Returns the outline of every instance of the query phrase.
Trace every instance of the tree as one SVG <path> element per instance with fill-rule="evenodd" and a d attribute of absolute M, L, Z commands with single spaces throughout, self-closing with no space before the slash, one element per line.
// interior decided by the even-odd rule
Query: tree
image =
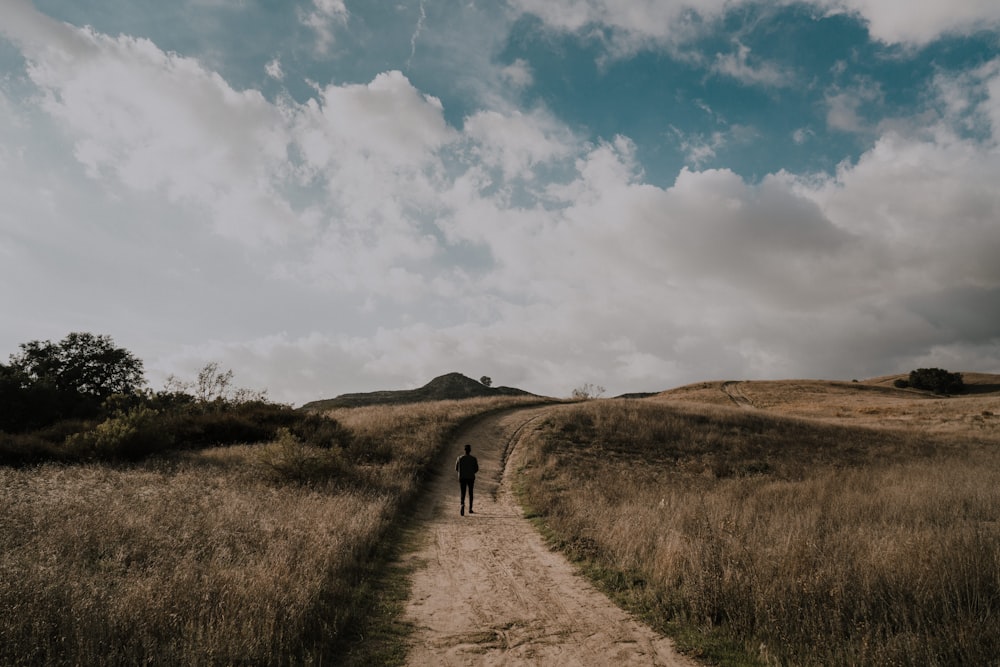
<path fill-rule="evenodd" d="M 123 348 L 116 347 L 110 336 L 85 333 L 71 333 L 58 343 L 47 341 L 33 341 L 20 345 L 21 353 L 10 356 L 10 367 L 30 384 L 49 383 L 60 393 L 76 394 L 103 399 L 115 394 L 135 394 L 144 384 L 143 362 Z"/>
<path fill-rule="evenodd" d="M 908 386 L 917 389 L 932 391 L 937 394 L 951 394 L 960 393 L 964 388 L 964 382 L 961 373 L 955 373 L 939 368 L 922 368 L 910 371 Z"/>
<path fill-rule="evenodd" d="M 585 400 L 595 398 L 599 398 L 605 392 L 605 388 L 603 386 L 586 383 L 572 390 L 571 397 L 577 400 Z"/>
<path fill-rule="evenodd" d="M 492 379 L 488 376 L 481 376 L 480 381 L 484 386 L 489 387 L 492 385 Z"/>
<path fill-rule="evenodd" d="M 49 383 L 32 383 L 23 373 L 12 367 L 0 364 L 0 431 L 16 432 L 45 425 L 57 420 L 60 414 L 60 400 L 55 388 Z"/>
<path fill-rule="evenodd" d="M 2 428 L 19 429 L 42 426 L 65 418 L 91 417 L 99 413 L 105 400 L 114 395 L 136 395 L 144 383 L 143 366 L 141 361 L 125 349 L 116 347 L 109 336 L 97 336 L 87 333 L 71 333 L 60 342 L 34 341 L 20 345 L 20 352 L 10 356 L 10 364 L 3 368 L 1 386 L 5 404 L 17 413 L 4 421 Z"/>
<path fill-rule="evenodd" d="M 196 382 L 186 382 L 173 375 L 169 376 L 165 384 L 165 392 L 169 395 L 190 395 L 195 401 L 205 404 L 236 404 L 265 401 L 267 394 L 267 390 L 253 390 L 245 388 L 237 388 L 233 386 L 234 372 L 230 369 L 224 372 L 220 371 L 220 366 L 218 362 L 209 362 L 199 371 Z"/>

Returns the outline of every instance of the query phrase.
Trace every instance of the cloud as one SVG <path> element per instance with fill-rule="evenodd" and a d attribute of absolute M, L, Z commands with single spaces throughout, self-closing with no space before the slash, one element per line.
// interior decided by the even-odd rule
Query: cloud
<path fill-rule="evenodd" d="M 316 48 L 319 53 L 325 54 L 334 43 L 336 29 L 347 24 L 350 15 L 343 0 L 312 0 L 312 10 L 300 10 L 299 21 L 316 32 Z"/>
<path fill-rule="evenodd" d="M 307 164 L 311 167 L 319 168 L 345 161 L 349 150 L 360 151 L 367 159 L 384 160 L 412 167 L 432 158 L 434 152 L 450 138 L 450 131 L 445 122 L 441 101 L 417 90 L 400 71 L 390 71 L 379 74 L 369 84 L 328 85 L 317 90 L 318 97 L 299 107 L 289 109 L 294 115 L 294 131 L 298 136 Z M 301 137 L 301 133 L 319 132 L 319 136 Z"/>
<path fill-rule="evenodd" d="M 415 27 L 410 39 L 410 54 L 407 63 L 407 68 L 410 67 L 415 56 L 417 42 L 422 32 L 423 32 L 426 21 L 426 12 L 424 0 L 421 0 L 419 7 L 419 16 Z"/>
<path fill-rule="evenodd" d="M 706 164 L 716 160 L 719 151 L 732 146 L 748 145 L 759 137 L 758 131 L 754 127 L 738 124 L 733 124 L 723 130 L 718 130 L 707 135 L 699 134 L 686 134 L 675 127 L 671 127 L 672 133 L 676 136 L 680 150 L 684 153 L 686 164 L 700 170 Z"/>
<path fill-rule="evenodd" d="M 612 393 L 658 389 L 715 377 L 856 377 L 911 368 L 917 360 L 947 359 L 949 367 L 990 370 L 999 364 L 992 301 L 1000 289 L 998 262 L 1000 67 L 994 62 L 954 78 L 942 73 L 927 105 L 934 122 L 899 123 L 894 129 L 865 120 L 865 105 L 878 102 L 877 89 L 862 83 L 829 91 L 830 126 L 871 133 L 871 147 L 832 174 L 771 174 L 751 183 L 727 168 L 704 169 L 709 152 L 755 137 L 752 128 L 736 126 L 700 141 L 687 137 L 692 162 L 665 188 L 647 182 L 634 140 L 622 135 L 589 144 L 545 109 L 521 110 L 502 104 L 471 112 L 458 127 L 448 123 L 443 104 L 399 71 L 385 71 L 363 84 L 317 84 L 304 101 L 238 90 L 198 61 L 163 51 L 149 40 L 109 36 L 51 21 L 22 2 L 9 6 L 1 29 L 18 42 L 26 58 L 30 97 L 0 96 L 0 192 L 3 200 L 2 285 L 36 281 L 36 298 L 18 297 L 14 303 L 52 339 L 67 333 L 41 328 L 72 319 L 99 332 L 115 321 L 128 332 L 119 342 L 141 339 L 150 373 L 189 376 L 208 360 L 236 369 L 239 384 L 270 388 L 273 398 L 295 402 L 351 391 L 417 386 L 450 369 L 543 393 L 562 396 L 585 381 L 603 384 Z M 591 15 L 610 20 L 612 3 L 550 3 L 536 7 L 564 26 L 583 26 Z M 634 3 L 614 20 L 638 30 L 659 12 L 682 14 L 682 3 Z M 61 264 L 74 267 L 70 278 L 46 276 Z"/>
<path fill-rule="evenodd" d="M 717 74 L 731 77 L 747 85 L 759 85 L 769 87 L 783 87 L 792 85 L 794 81 L 793 74 L 777 64 L 764 62 L 758 63 L 750 63 L 750 48 L 736 41 L 736 52 L 727 54 L 717 53 L 710 70 Z"/>
<path fill-rule="evenodd" d="M 715 159 L 718 150 L 725 146 L 726 141 L 723 131 L 712 132 L 710 137 L 697 136 L 681 138 L 680 147 L 684 153 L 686 162 L 699 170 L 706 163 Z"/>
<path fill-rule="evenodd" d="M 549 29 L 591 37 L 595 31 L 607 30 L 607 49 L 612 57 L 623 57 L 648 48 L 661 48 L 689 41 L 726 14 L 758 3 L 748 0 L 712 0 L 695 2 L 689 0 L 510 0 L 516 11 L 537 16 Z M 1000 26 L 1000 5 L 990 0 L 961 0 L 949 3 L 926 0 L 783 0 L 777 6 L 800 4 L 810 5 L 824 12 L 852 14 L 865 22 L 873 38 L 891 44 L 923 45 L 946 35 L 967 34 Z M 740 71 L 742 67 L 738 56 L 723 58 L 722 66 Z"/>
<path fill-rule="evenodd" d="M 505 114 L 495 111 L 481 111 L 467 118 L 464 125 L 464 134 L 472 143 L 472 149 L 483 165 L 500 169 L 504 179 L 511 180 L 515 178 L 532 179 L 536 165 L 547 163 L 567 157 L 575 148 L 573 140 L 569 133 L 552 118 L 540 111 L 530 115 L 517 111 Z"/>
<path fill-rule="evenodd" d="M 872 131 L 872 123 L 866 120 L 863 113 L 867 108 L 880 103 L 883 97 L 879 86 L 873 82 L 861 80 L 848 87 L 833 87 L 826 92 L 825 101 L 827 108 L 826 120 L 828 128 L 849 133 L 864 133 Z"/>
<path fill-rule="evenodd" d="M 281 115 L 256 91 L 237 91 L 192 59 L 162 52 L 148 40 L 122 36 L 114 38 L 56 23 L 36 12 L 25 12 L 20 23 L 15 23 L 15 37 L 26 41 L 25 53 L 29 55 L 27 74 L 43 95 L 39 106 L 73 137 L 75 157 L 96 180 L 109 177 L 139 191 L 163 193 L 173 203 L 199 205 L 211 209 L 219 231 L 253 241 L 261 237 L 280 238 L 287 231 L 290 215 L 287 205 L 274 192 L 269 176 L 284 158 L 285 143 L 274 128 L 281 126 Z M 37 41 L 44 32 L 45 45 Z"/>
<path fill-rule="evenodd" d="M 558 31 L 591 36 L 595 29 L 607 29 L 606 42 L 612 57 L 624 57 L 645 48 L 659 47 L 682 41 L 697 33 L 698 19 L 711 20 L 718 17 L 730 3 L 726 0 L 710 0 L 693 4 L 690 0 L 643 0 L 638 2 L 631 0 L 512 0 L 511 5 L 516 11 L 537 16 L 547 27 Z"/>
<path fill-rule="evenodd" d="M 205 69 L 195 60 L 161 51 L 150 41 L 122 36 L 114 38 L 56 23 L 35 12 L 27 11 L 17 34 L 28 43 L 28 76 L 43 94 L 41 108 L 70 134 L 77 160 L 97 183 L 117 185 L 206 213 L 216 232 L 251 246 L 289 243 L 309 237 L 312 257 L 300 271 L 317 278 L 349 276 L 339 283 L 347 287 L 370 284 L 381 293 L 391 293 L 414 276 L 398 263 L 425 259 L 434 253 L 434 243 L 414 217 L 415 212 L 431 205 L 432 181 L 441 164 L 434 152 L 455 135 L 445 124 L 440 101 L 418 92 L 400 72 L 385 72 L 368 84 L 321 87 L 304 105 L 287 100 L 270 103 L 258 91 L 235 91 L 218 74 Z M 44 29 L 47 47 L 33 46 Z"/>
<path fill-rule="evenodd" d="M 1000 140 L 1000 58 L 988 62 L 968 72 L 940 71 L 933 78 L 933 87 L 938 103 L 938 110 L 944 120 L 957 130 L 979 136 L 992 137 L 994 141 Z"/>
<path fill-rule="evenodd" d="M 317 97 L 300 106 L 289 107 L 289 138 L 301 159 L 293 168 L 300 181 L 314 189 L 307 215 L 314 233 L 306 261 L 289 262 L 283 269 L 286 273 L 324 282 L 335 288 L 366 291 L 405 300 L 426 288 L 423 271 L 438 252 L 438 243 L 426 218 L 438 209 L 435 193 L 444 170 L 440 151 L 456 139 L 456 132 L 447 126 L 440 101 L 417 91 L 400 71 L 380 73 L 370 84 L 330 85 L 317 90 Z"/>
<path fill-rule="evenodd" d="M 279 58 L 275 57 L 265 65 L 265 70 L 268 76 L 279 81 L 283 80 L 285 75 Z"/>
<path fill-rule="evenodd" d="M 921 45 L 931 42 L 945 35 L 968 34 L 1000 26 L 1000 5 L 989 0 L 961 0 L 957 2 L 942 3 L 935 0 L 817 0 L 816 5 L 835 11 L 844 11 L 858 15 L 867 23 L 869 31 L 873 38 L 887 43 Z"/>
<path fill-rule="evenodd" d="M 1000 212 L 1000 198 L 992 184 L 1000 171 L 1000 157 L 993 149 L 943 132 L 928 139 L 894 134 L 886 134 L 853 166 L 842 166 L 835 178 L 810 194 L 839 226 L 863 237 L 880 240 L 884 248 L 880 285 L 890 293 L 938 291 L 950 286 L 993 286 L 1000 282 L 1000 270 L 991 258 L 1000 248 L 1000 239 L 995 232 L 997 216 Z"/>
<path fill-rule="evenodd" d="M 518 58 L 511 64 L 501 68 L 501 77 L 512 85 L 515 89 L 521 89 L 529 87 L 533 84 L 534 77 L 530 65 L 525 60 Z"/>
<path fill-rule="evenodd" d="M 795 144 L 800 145 L 804 144 L 809 141 L 810 138 L 815 136 L 815 132 L 808 128 L 797 128 L 792 133 L 792 138 Z"/>

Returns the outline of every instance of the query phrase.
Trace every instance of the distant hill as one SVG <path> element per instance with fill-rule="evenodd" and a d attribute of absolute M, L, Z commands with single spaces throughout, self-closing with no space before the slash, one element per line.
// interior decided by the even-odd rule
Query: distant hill
<path fill-rule="evenodd" d="M 662 392 L 646 400 L 661 402 L 696 403 L 743 409 L 756 409 L 787 416 L 879 427 L 918 427 L 933 431 L 959 431 L 966 429 L 981 435 L 994 434 L 1000 437 L 1000 374 L 962 372 L 966 390 L 951 396 L 940 396 L 927 391 L 895 387 L 895 380 L 908 378 L 907 374 L 889 375 L 856 382 L 816 380 L 718 381 L 697 383 Z"/>
<path fill-rule="evenodd" d="M 319 400 L 304 404 L 301 409 L 307 411 L 319 411 L 343 407 L 357 407 L 373 405 L 402 404 L 446 400 L 453 400 L 480 397 L 511 396 L 536 396 L 529 392 L 509 387 L 488 387 L 457 372 L 453 372 L 435 378 L 421 388 L 409 390 L 394 390 L 344 394 L 331 399 Z"/>

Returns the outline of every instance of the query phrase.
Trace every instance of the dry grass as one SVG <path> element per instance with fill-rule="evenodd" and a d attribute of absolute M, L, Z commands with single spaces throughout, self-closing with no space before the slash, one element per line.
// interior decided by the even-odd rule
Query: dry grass
<path fill-rule="evenodd" d="M 873 414 L 837 403 L 837 390 L 824 395 L 815 385 L 770 387 L 755 382 L 743 392 L 757 405 L 769 397 L 777 405 L 824 412 L 820 422 L 761 411 L 669 401 L 663 395 L 651 401 L 597 401 L 560 411 L 535 437 L 524 474 L 524 499 L 533 508 L 546 508 L 540 517 L 558 545 L 579 561 L 611 592 L 659 627 L 679 636 L 689 648 L 727 664 L 906 665 L 995 664 L 1000 648 L 1000 440 L 993 428 L 978 428 L 966 413 L 983 409 L 959 399 L 910 399 L 921 403 L 920 423 L 933 420 L 937 431 L 857 427 L 852 420 L 872 425 Z M 997 402 L 997 395 L 970 399 Z M 886 409 L 874 400 L 867 407 Z"/>
<path fill-rule="evenodd" d="M 372 565 L 387 550 L 385 543 L 451 429 L 470 416 L 520 401 L 490 399 L 340 411 L 336 416 L 353 434 L 344 450 L 309 447 L 285 434 L 276 443 L 175 454 L 131 466 L 50 464 L 28 469 L 0 469 L 0 665 L 122 665 L 341 664 L 351 628 L 373 612 Z"/>
<path fill-rule="evenodd" d="M 150 660 L 162 664 L 264 664 L 279 656 L 278 663 L 291 664 L 300 656 L 302 637 L 312 633 L 317 611 L 336 608 L 334 600 L 349 600 L 351 591 L 342 589 L 342 577 L 385 524 L 388 498 L 350 493 L 324 494 L 304 487 L 276 488 L 239 473 L 257 454 L 248 447 L 188 456 L 180 463 L 155 462 L 132 469 L 48 466 L 29 471 L 0 470 L 0 494 L 5 511 L 0 521 L 4 578 L 0 586 L 0 608 L 4 608 L 2 662 L 6 664 L 143 664 Z M 334 629 L 340 620 L 331 616 L 320 622 Z"/>
<path fill-rule="evenodd" d="M 941 433 L 972 434 L 1000 439 L 1000 376 L 980 373 L 965 373 L 968 393 L 952 397 L 942 397 L 915 390 L 894 388 L 892 381 L 906 376 L 888 376 L 862 382 L 847 382 L 808 380 L 784 381 L 707 382 L 690 385 L 662 393 L 652 400 L 669 403 L 686 402 L 733 406 L 735 402 L 725 390 L 728 384 L 731 392 L 743 397 L 753 407 L 777 414 L 881 428 L 914 428 Z"/>

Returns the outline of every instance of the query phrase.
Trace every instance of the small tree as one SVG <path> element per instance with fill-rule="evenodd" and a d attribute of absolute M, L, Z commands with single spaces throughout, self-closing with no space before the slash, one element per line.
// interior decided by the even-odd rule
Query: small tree
<path fill-rule="evenodd" d="M 599 398 L 605 392 L 605 388 L 599 385 L 595 385 L 591 383 L 586 383 L 573 389 L 571 395 L 572 398 L 578 400 L 585 400 L 595 398 Z"/>
<path fill-rule="evenodd" d="M 266 401 L 267 390 L 253 390 L 245 388 L 237 388 L 233 386 L 233 371 L 230 369 L 224 372 L 220 371 L 220 365 L 216 362 L 209 362 L 198 372 L 197 379 L 193 382 L 185 382 L 173 375 L 168 377 L 165 384 L 165 391 L 167 395 L 191 395 L 196 402 L 207 404 L 236 404 Z"/>
<path fill-rule="evenodd" d="M 480 381 L 484 386 L 489 387 L 492 385 L 492 379 L 488 376 L 481 376 Z"/>

